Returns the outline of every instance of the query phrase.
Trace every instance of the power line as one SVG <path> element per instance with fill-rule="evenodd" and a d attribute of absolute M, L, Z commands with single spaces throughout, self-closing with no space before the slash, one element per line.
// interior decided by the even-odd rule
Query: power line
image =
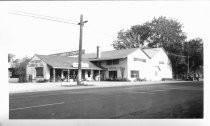
<path fill-rule="evenodd" d="M 166 53 L 169 55 L 173 55 L 179 57 L 187 57 L 189 56 L 179 55 L 171 53 Z"/>
<path fill-rule="evenodd" d="M 31 17 L 35 18 L 48 20 L 53 21 L 64 23 L 71 24 L 78 25 L 78 23 L 72 23 L 68 21 L 64 21 L 58 19 L 60 18 L 55 18 L 48 16 L 48 18 L 46 18 L 47 16 L 46 17 L 42 17 L 37 15 L 31 15 L 18 13 L 12 12 L 8 12 L 12 14 L 24 16 Z"/>
<path fill-rule="evenodd" d="M 26 12 L 22 11 L 14 10 L 14 12 L 23 13 L 24 14 L 28 14 L 32 15 L 45 17 L 49 18 L 53 18 L 59 20 L 71 21 L 72 22 L 77 23 L 78 21 L 71 20 L 62 18 L 60 18 L 49 16 L 39 14 L 29 13 L 31 12 Z"/>
<path fill-rule="evenodd" d="M 9 13 L 13 14 L 18 15 L 31 17 L 36 18 L 48 20 L 53 21 L 64 23 L 72 24 L 76 25 L 80 25 L 77 23 L 77 21 L 66 19 L 60 18 L 49 16 L 38 14 L 36 14 L 28 12 L 21 11 L 17 10 L 12 10 L 14 11 Z M 89 30 L 96 32 L 94 33 L 98 33 L 101 34 L 110 38 L 115 38 L 115 37 L 108 34 L 100 31 L 96 29 L 91 29 Z"/>

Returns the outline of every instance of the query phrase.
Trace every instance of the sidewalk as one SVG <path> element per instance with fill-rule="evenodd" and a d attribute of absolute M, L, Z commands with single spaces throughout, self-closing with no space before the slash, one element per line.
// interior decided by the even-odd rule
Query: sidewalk
<path fill-rule="evenodd" d="M 9 83 L 9 93 L 17 93 L 32 92 L 45 91 L 62 90 L 80 89 L 91 88 L 96 88 L 109 87 L 124 86 L 141 85 L 157 84 L 170 83 L 175 83 L 186 82 L 184 81 L 155 81 L 137 82 L 109 82 L 104 81 L 100 82 L 89 82 L 85 85 L 79 86 L 76 85 L 76 82 L 75 82 L 68 86 L 63 86 L 62 87 L 61 82 L 54 83 L 50 82 L 51 83 Z M 62 82 L 63 84 L 67 84 L 70 82 Z"/>

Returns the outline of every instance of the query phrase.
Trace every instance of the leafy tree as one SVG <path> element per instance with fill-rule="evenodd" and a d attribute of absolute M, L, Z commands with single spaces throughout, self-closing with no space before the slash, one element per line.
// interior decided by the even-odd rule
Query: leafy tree
<path fill-rule="evenodd" d="M 26 67 L 28 63 L 30 60 L 28 57 L 24 57 L 24 58 L 20 60 L 18 59 L 17 58 L 14 62 L 16 67 L 15 68 L 15 75 L 18 75 L 19 79 L 19 82 L 26 82 Z"/>
<path fill-rule="evenodd" d="M 188 49 L 186 46 L 186 42 L 185 42 L 187 37 L 185 33 L 182 31 L 183 26 L 184 25 L 177 21 L 178 20 L 167 18 L 162 16 L 158 18 L 153 18 L 153 20 L 151 21 L 146 22 L 142 25 L 135 25 L 130 28 L 131 29 L 125 30 L 120 30 L 118 33 L 117 39 L 113 43 L 113 47 L 116 49 L 136 48 L 139 47 L 152 47 L 150 48 L 159 47 L 163 47 L 166 51 L 168 54 L 170 60 L 171 60 L 173 72 L 175 76 L 178 75 L 186 73 L 187 69 L 187 55 L 186 50 Z M 190 45 L 190 65 L 192 70 L 195 70 L 200 66 L 198 65 L 202 66 L 203 62 L 203 46 L 201 43 L 202 39 L 193 39 L 189 41 Z M 198 59 L 200 60 L 195 60 Z"/>
<path fill-rule="evenodd" d="M 158 18 L 154 18 L 151 22 L 146 22 L 146 24 L 149 28 L 150 26 L 151 32 L 152 32 L 150 37 L 148 40 L 148 47 L 163 47 L 169 55 L 170 60 L 171 60 L 172 64 L 173 73 L 175 77 L 178 77 L 178 75 L 183 74 L 185 73 L 187 68 L 186 57 L 184 57 L 180 56 L 183 55 L 183 44 L 185 41 L 187 37 L 183 31 L 182 32 L 183 25 L 179 22 L 177 20 L 171 19 L 167 19 L 166 17 L 162 17 L 162 16 Z M 170 55 L 171 54 L 177 54 L 175 55 Z"/>
<path fill-rule="evenodd" d="M 136 25 L 132 26 L 129 30 L 120 30 L 118 33 L 117 40 L 114 41 L 112 45 L 116 49 L 136 48 L 139 47 L 162 47 L 168 52 L 173 53 L 177 53 L 181 54 L 182 48 L 180 48 L 185 40 L 186 39 L 186 35 L 185 34 L 182 30 L 183 25 L 179 22 L 176 20 L 172 19 L 168 19 L 165 17 L 160 16 L 162 17 L 156 18 L 155 17 L 152 21 L 144 23 L 143 25 Z"/>
<path fill-rule="evenodd" d="M 150 28 L 148 26 L 144 25 L 134 25 L 136 26 L 132 26 L 131 29 L 124 31 L 125 30 L 120 30 L 118 33 L 117 40 L 114 41 L 113 44 L 112 44 L 115 49 L 121 49 L 132 48 L 143 47 L 145 46 L 145 42 L 143 41 L 146 41 L 150 35 Z"/>
<path fill-rule="evenodd" d="M 8 61 L 9 63 L 13 61 L 15 57 L 15 55 L 11 53 L 9 53 L 8 56 Z"/>
<path fill-rule="evenodd" d="M 187 58 L 186 56 L 176 55 L 171 54 L 173 55 L 168 54 L 170 55 L 168 55 L 170 60 L 171 60 L 172 64 L 171 63 L 172 67 L 173 73 L 174 78 L 183 78 L 180 76 L 186 74 L 187 70 Z"/>
<path fill-rule="evenodd" d="M 151 22 L 146 22 L 145 25 L 146 25 L 150 28 L 151 34 L 150 38 L 148 39 L 149 45 L 148 43 L 148 47 L 162 47 L 168 52 L 172 53 L 181 54 L 182 48 L 179 47 L 182 47 L 183 42 L 185 42 L 186 36 L 184 32 L 182 30 L 183 25 L 179 22 L 177 20 L 171 19 L 167 19 L 166 17 L 162 17 L 162 16 L 158 18 L 154 18 Z"/>
<path fill-rule="evenodd" d="M 184 43 L 184 52 L 183 50 L 184 55 L 188 56 L 189 54 L 189 61 L 190 71 L 196 71 L 200 69 L 203 65 L 203 42 L 201 38 L 194 38 L 196 39 L 192 39 L 187 42 Z"/>

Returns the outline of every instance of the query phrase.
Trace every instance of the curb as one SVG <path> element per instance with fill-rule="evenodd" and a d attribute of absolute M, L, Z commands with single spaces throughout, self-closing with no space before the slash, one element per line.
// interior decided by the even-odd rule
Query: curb
<path fill-rule="evenodd" d="M 158 82 L 154 81 L 156 82 L 141 82 L 143 83 L 136 82 L 132 82 L 124 84 L 119 85 L 115 83 L 116 84 L 110 84 L 112 85 L 106 84 L 101 84 L 103 85 L 97 84 L 92 84 L 80 86 L 75 85 L 67 86 L 56 85 L 56 87 L 51 87 L 49 90 L 49 87 L 46 87 L 42 89 L 32 89 L 26 90 L 22 89 L 24 90 L 14 91 L 9 91 L 9 94 L 27 93 L 39 92 L 52 91 L 71 90 L 85 89 L 96 88 L 100 88 L 117 87 L 134 86 L 146 85 L 161 84 L 179 83 L 184 82 L 190 82 L 188 81 L 156 81 Z M 119 83 L 121 82 L 116 82 Z M 60 87 L 57 87 L 58 86 Z"/>

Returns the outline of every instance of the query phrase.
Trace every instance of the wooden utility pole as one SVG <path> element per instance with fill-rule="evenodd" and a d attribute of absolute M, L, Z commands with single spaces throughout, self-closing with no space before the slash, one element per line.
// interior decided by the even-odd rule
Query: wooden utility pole
<path fill-rule="evenodd" d="M 191 73 L 190 72 L 189 63 L 189 46 L 190 48 L 189 43 L 188 41 L 188 58 L 187 56 L 188 60 L 188 65 L 187 74 Z"/>
<path fill-rule="evenodd" d="M 189 74 L 190 73 L 189 62 L 189 51 L 188 53 L 188 58 L 187 56 L 188 60 L 188 66 L 187 73 Z"/>
<path fill-rule="evenodd" d="M 82 77 L 81 60 L 82 62 L 82 36 L 84 23 L 87 23 L 87 21 L 83 21 L 83 16 L 81 13 L 80 18 L 80 23 L 77 24 L 80 25 L 80 29 L 79 44 L 79 49 L 78 64 L 78 68 L 77 81 L 77 85 L 81 85 Z"/>

